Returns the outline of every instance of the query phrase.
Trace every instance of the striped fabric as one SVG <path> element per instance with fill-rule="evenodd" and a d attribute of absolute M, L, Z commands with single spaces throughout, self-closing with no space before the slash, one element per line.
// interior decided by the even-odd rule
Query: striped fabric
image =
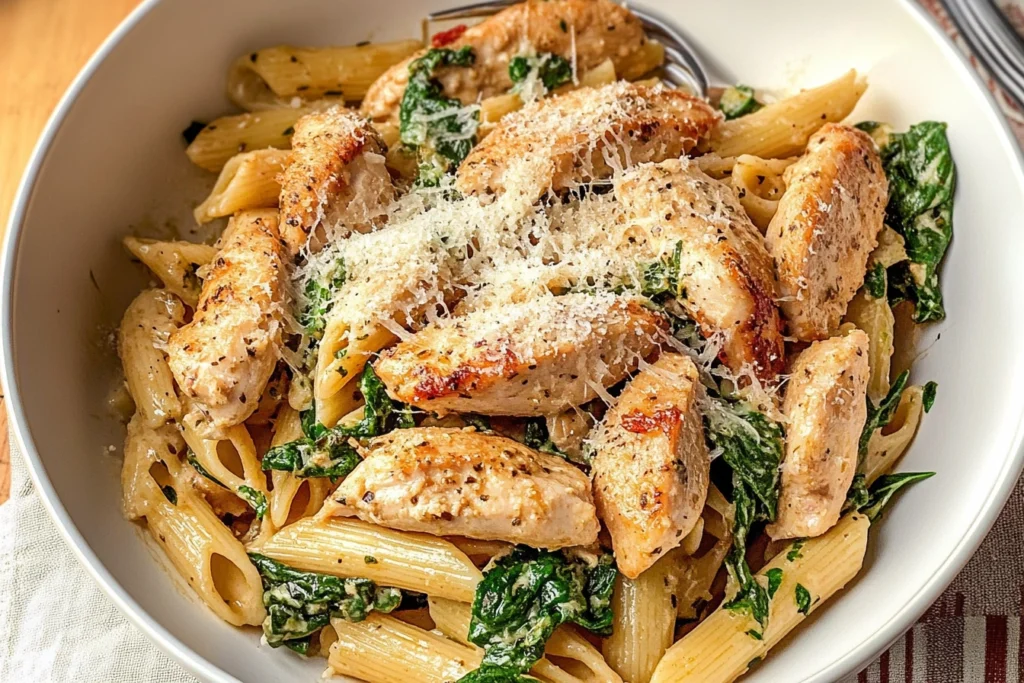
<path fill-rule="evenodd" d="M 1016 683 L 1021 680 L 1021 670 L 1024 659 L 1024 641 L 1021 637 L 1024 620 L 1024 479 L 1022 479 L 984 544 L 948 589 L 913 628 L 875 662 L 855 676 L 848 677 L 841 683 Z"/>

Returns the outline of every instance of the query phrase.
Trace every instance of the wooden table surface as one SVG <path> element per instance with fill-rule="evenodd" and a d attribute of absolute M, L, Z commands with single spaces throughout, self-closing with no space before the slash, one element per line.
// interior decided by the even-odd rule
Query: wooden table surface
<path fill-rule="evenodd" d="M 19 180 L 40 132 L 66 87 L 102 41 L 140 0 L 0 0 L 0 91 L 5 94 L 0 100 L 0 234 L 5 232 L 10 208 Z M 7 414 L 0 390 L 0 504 L 9 497 L 10 471 Z"/>

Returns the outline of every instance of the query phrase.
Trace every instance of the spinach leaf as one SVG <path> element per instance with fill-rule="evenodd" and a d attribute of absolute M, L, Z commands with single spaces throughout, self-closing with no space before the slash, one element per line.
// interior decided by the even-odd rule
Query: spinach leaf
<path fill-rule="evenodd" d="M 945 123 L 926 121 L 910 127 L 906 133 L 890 133 L 880 151 L 884 168 L 889 181 L 889 199 L 886 211 L 887 223 L 904 237 L 909 261 L 898 263 L 889 268 L 890 300 L 893 304 L 905 300 L 915 304 L 914 320 L 920 323 L 941 320 L 946 316 L 937 271 L 952 238 L 952 217 L 956 179 L 956 171 L 947 136 Z"/>
<path fill-rule="evenodd" d="M 518 85 L 524 82 L 532 72 L 536 72 L 546 91 L 550 91 L 572 80 L 572 63 L 561 56 L 550 53 L 543 53 L 534 57 L 518 56 L 511 59 L 509 65 L 509 76 L 513 83 L 517 85 L 512 91 L 517 92 Z"/>
<path fill-rule="evenodd" d="M 909 369 L 900 374 L 892 384 L 887 394 L 876 408 L 871 400 L 867 398 L 867 418 L 860 437 L 859 446 L 859 456 L 862 460 L 867 453 L 870 440 L 875 431 L 889 424 L 898 407 L 909 377 Z"/>
<path fill-rule="evenodd" d="M 855 475 L 847 494 L 846 500 L 842 509 L 844 512 L 854 509 L 858 510 L 868 503 L 870 495 L 866 482 L 865 474 L 859 473 Z"/>
<path fill-rule="evenodd" d="M 933 381 L 929 381 L 923 386 L 922 403 L 925 414 L 926 413 L 930 412 L 931 408 L 933 407 L 937 392 L 937 383 Z"/>
<path fill-rule="evenodd" d="M 361 462 L 361 458 L 352 445 L 348 443 L 348 437 L 333 430 L 329 430 L 320 438 L 315 440 L 305 437 L 271 448 L 264 456 L 261 467 L 265 470 L 276 470 L 292 472 L 296 476 L 302 478 L 324 477 L 344 478 Z"/>
<path fill-rule="evenodd" d="M 911 473 L 899 473 L 883 475 L 877 479 L 871 487 L 867 501 L 858 507 L 858 510 L 867 516 L 874 523 L 880 516 L 885 507 L 899 490 L 909 485 L 934 476 L 935 472 L 913 472 Z"/>
<path fill-rule="evenodd" d="M 310 277 L 304 288 L 304 304 L 299 315 L 299 322 L 304 328 L 309 336 L 316 340 L 322 338 L 328 314 L 333 306 L 335 293 L 344 285 L 347 275 L 344 262 L 339 259 L 331 271 L 319 277 Z"/>
<path fill-rule="evenodd" d="M 783 578 L 783 570 L 780 568 L 771 568 L 766 573 L 766 577 L 768 581 L 767 593 L 769 600 L 773 598 L 779 587 Z"/>
<path fill-rule="evenodd" d="M 792 562 L 803 557 L 801 550 L 805 542 L 805 539 L 799 539 L 794 541 L 786 556 L 787 561 Z"/>
<path fill-rule="evenodd" d="M 679 279 L 681 258 L 683 243 L 678 241 L 671 255 L 649 264 L 643 268 L 641 279 L 641 294 L 657 303 L 663 303 L 666 299 L 677 297 L 685 298 L 685 292 L 679 292 Z"/>
<path fill-rule="evenodd" d="M 805 615 L 809 615 L 811 604 L 811 595 L 807 588 L 798 583 L 795 588 L 795 597 L 799 612 Z"/>
<path fill-rule="evenodd" d="M 251 507 L 254 509 L 257 519 L 263 519 L 267 511 L 268 503 L 265 494 L 246 485 L 241 485 L 237 491 L 237 495 Z"/>
<path fill-rule="evenodd" d="M 171 504 L 176 505 L 178 500 L 177 494 L 175 489 L 170 485 L 166 485 L 160 488 L 165 497 Z"/>
<path fill-rule="evenodd" d="M 887 279 L 886 270 L 883 264 L 876 263 L 869 268 L 865 275 L 864 287 L 870 297 L 876 299 L 881 299 L 885 297 L 887 292 Z"/>
<path fill-rule="evenodd" d="M 726 120 L 731 120 L 757 111 L 764 106 L 755 98 L 754 90 L 750 87 L 743 85 L 738 85 L 724 89 L 719 102 L 719 109 L 724 113 Z"/>
<path fill-rule="evenodd" d="M 399 110 L 399 126 L 401 143 L 417 152 L 420 168 L 417 183 L 422 186 L 437 186 L 444 175 L 460 164 L 475 144 L 479 118 L 478 110 L 465 108 L 459 100 L 444 96 L 442 84 L 435 78 L 436 70 L 446 67 L 469 67 L 475 63 L 475 55 L 471 47 L 466 46 L 456 50 L 435 47 L 409 65 L 409 78 Z"/>
<path fill-rule="evenodd" d="M 503 668 L 509 672 L 520 673 L 527 671 L 543 656 L 545 644 L 555 629 L 563 623 L 575 623 L 599 635 L 609 635 L 612 625 L 611 595 L 617 572 L 611 555 L 606 552 L 593 562 L 582 557 L 535 549 L 520 545 L 494 562 L 477 588 L 468 635 L 469 640 L 484 649 L 483 665 Z M 464 676 L 463 681 L 475 680 Z"/>
<path fill-rule="evenodd" d="M 742 403 L 712 396 L 710 409 L 707 413 L 706 438 L 712 448 L 721 450 L 723 460 L 732 470 L 732 500 L 735 510 L 733 545 L 726 558 L 726 567 L 737 588 L 737 592 L 724 606 L 730 610 L 747 613 L 759 623 L 762 629 L 767 626 L 769 611 L 769 594 L 753 574 L 746 560 L 747 539 L 752 527 L 759 522 L 775 520 L 778 502 L 779 472 L 783 451 L 783 432 L 780 425 Z"/>
<path fill-rule="evenodd" d="M 250 553 L 249 558 L 260 573 L 263 586 L 263 603 L 267 610 L 267 616 L 263 623 L 263 628 L 268 644 L 277 647 L 289 641 L 303 639 L 329 624 L 331 617 L 340 617 L 350 621 L 363 621 L 371 611 L 387 613 L 397 608 L 403 595 L 397 588 L 379 587 L 371 580 L 360 578 L 342 578 L 294 569 L 258 553 Z"/>
<path fill-rule="evenodd" d="M 304 436 L 294 441 L 271 448 L 264 457 L 262 467 L 266 469 L 289 471 L 300 477 L 324 477 L 341 478 L 347 476 L 362 460 L 350 442 L 350 438 L 364 439 L 382 435 L 396 429 L 415 427 L 415 423 L 410 405 L 389 399 L 383 383 L 375 373 L 371 364 L 367 363 L 360 379 L 360 391 L 365 401 L 363 418 L 353 426 L 338 426 L 329 429 L 317 421 L 314 409 L 302 412 L 302 428 Z"/>
<path fill-rule="evenodd" d="M 558 448 L 551 439 L 546 421 L 543 417 L 529 418 L 525 425 L 523 440 L 524 445 L 538 451 L 557 456 L 586 468 L 590 467 L 592 460 L 593 454 L 588 452 L 571 455 Z"/>
<path fill-rule="evenodd" d="M 521 674 L 513 668 L 507 667 L 485 664 L 459 679 L 458 683 L 530 683 L 538 680 L 535 678 Z"/>
<path fill-rule="evenodd" d="M 228 488 L 221 482 L 206 470 L 198 460 L 197 456 L 191 448 L 188 448 L 186 458 L 188 463 L 201 475 L 215 484 L 224 488 Z"/>
<path fill-rule="evenodd" d="M 301 655 L 306 656 L 308 655 L 311 644 L 312 634 L 311 636 L 297 640 L 287 640 L 283 643 L 285 647 Z"/>
<path fill-rule="evenodd" d="M 415 425 L 411 407 L 401 402 L 392 400 L 387 394 L 385 386 L 375 372 L 371 363 L 367 363 L 360 378 L 359 387 L 364 400 L 364 415 L 360 422 L 351 427 L 337 427 L 333 429 L 345 435 L 360 438 L 368 438 L 378 436 L 399 429 L 414 427 Z"/>

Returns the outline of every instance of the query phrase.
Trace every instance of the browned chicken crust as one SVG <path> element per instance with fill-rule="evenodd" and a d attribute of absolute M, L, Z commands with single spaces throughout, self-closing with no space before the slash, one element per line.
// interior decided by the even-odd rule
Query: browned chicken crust
<path fill-rule="evenodd" d="M 280 357 L 284 316 L 288 305 L 286 292 L 288 255 L 286 246 L 278 235 L 278 215 L 276 210 L 254 210 L 237 213 L 231 220 L 222 240 L 222 245 L 203 284 L 200 298 L 192 320 L 170 336 L 167 349 L 170 367 L 180 390 L 191 399 L 192 409 L 188 417 L 204 435 L 217 436 L 222 430 L 242 422 L 258 407 L 261 395 Z"/>
<path fill-rule="evenodd" d="M 659 334 L 667 327 L 664 317 L 646 307 L 640 298 L 600 294 L 566 294 L 473 311 L 462 317 L 450 318 L 430 326 L 384 353 L 374 366 L 392 398 L 438 413 L 459 412 L 514 416 L 553 415 L 598 397 L 602 389 L 620 381 L 657 347 Z"/>
<path fill-rule="evenodd" d="M 660 557 L 677 546 L 693 528 L 701 514 L 709 485 L 710 458 L 704 437 L 702 417 L 698 402 L 701 392 L 697 367 L 689 357 L 667 353 L 650 367 L 642 371 L 630 382 L 597 430 L 591 442 L 594 448 L 594 492 L 598 513 L 610 533 L 619 570 L 628 578 L 636 578 Z"/>
<path fill-rule="evenodd" d="M 781 485 L 777 519 L 767 530 L 775 539 L 819 536 L 833 526 L 838 520 L 857 467 L 859 438 L 867 417 L 866 390 L 869 375 L 868 338 L 864 331 L 856 330 L 847 335 L 816 342 L 799 354 L 793 362 L 782 409 L 787 418 L 785 453 L 781 469 Z"/>
<path fill-rule="evenodd" d="M 673 261 L 678 252 L 680 304 L 700 326 L 705 336 L 722 335 L 722 358 L 735 373 L 751 370 L 760 380 L 773 381 L 784 367 L 784 348 L 772 264 L 761 236 L 729 187 L 707 176 L 695 164 L 684 159 L 641 165 L 615 182 L 615 193 L 630 222 L 627 232 L 631 239 L 643 244 L 652 260 Z"/>
<path fill-rule="evenodd" d="M 306 245 L 315 229 L 322 225 L 324 230 L 320 241 L 331 241 L 345 237 L 353 231 L 366 232 L 385 217 L 387 208 L 394 197 L 394 187 L 385 165 L 386 146 L 372 126 L 356 113 L 339 106 L 304 116 L 295 123 L 291 159 L 280 177 L 281 187 L 280 199 L 281 233 L 292 255 L 298 254 Z"/>
<path fill-rule="evenodd" d="M 515 543 L 550 549 L 596 543 L 599 527 L 588 477 L 563 459 L 535 451 L 506 437 L 466 430 L 429 427 L 398 430 L 371 441 L 363 461 L 344 480 L 320 514 L 327 516 L 356 516 L 365 521 L 396 529 Z"/>
<path fill-rule="evenodd" d="M 473 149 L 458 169 L 455 186 L 464 194 L 497 194 L 505 192 L 520 192 L 532 200 L 549 190 L 558 192 L 583 183 L 610 177 L 614 171 L 636 164 L 680 157 L 687 153 L 717 125 L 721 117 L 708 103 L 680 91 L 659 86 L 649 87 L 620 81 L 598 88 L 583 88 L 562 95 L 539 100 L 503 118 L 495 130 Z"/>
<path fill-rule="evenodd" d="M 877 244 L 877 236 L 883 225 L 888 193 L 888 182 L 871 138 L 863 132 L 848 126 L 828 123 L 811 139 L 804 155 L 784 172 L 787 188 L 766 234 L 767 245 L 775 261 L 782 297 L 780 304 L 792 335 L 803 341 L 824 339 L 836 330 L 849 303 L 863 282 L 868 256 Z"/>
<path fill-rule="evenodd" d="M 577 72 L 583 73 L 611 58 L 617 71 L 621 72 L 627 58 L 646 42 L 641 22 L 628 10 L 608 0 L 530 0 L 512 6 L 469 28 L 460 37 L 444 47 L 456 50 L 469 45 L 477 57 L 472 67 L 454 67 L 441 70 L 437 75 L 446 96 L 458 98 L 465 104 L 506 92 L 513 85 L 508 73 L 509 61 L 532 48 L 537 54 L 550 53 L 572 60 L 574 43 Z M 408 79 L 410 63 L 424 54 L 423 50 L 390 68 L 372 84 L 361 106 L 361 113 L 376 121 L 396 118 Z"/>

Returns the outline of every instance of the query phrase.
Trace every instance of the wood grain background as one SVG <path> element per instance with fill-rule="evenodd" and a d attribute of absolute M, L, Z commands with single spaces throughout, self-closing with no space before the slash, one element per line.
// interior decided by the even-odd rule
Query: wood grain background
<path fill-rule="evenodd" d="M 140 0 L 0 0 L 0 93 L 5 93 L 0 99 L 0 233 L 5 232 L 10 208 L 19 180 L 42 128 L 67 86 L 102 41 Z M 7 501 L 10 485 L 10 461 L 6 407 L 0 390 L 0 503 Z"/>

